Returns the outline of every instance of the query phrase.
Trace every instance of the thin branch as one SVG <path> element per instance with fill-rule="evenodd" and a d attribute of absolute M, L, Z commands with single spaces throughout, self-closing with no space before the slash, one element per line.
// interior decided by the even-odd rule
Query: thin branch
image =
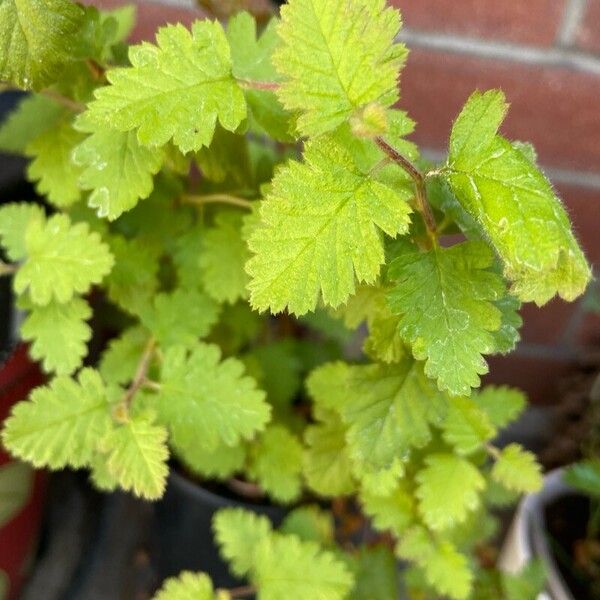
<path fill-rule="evenodd" d="M 485 445 L 485 448 L 488 454 L 494 458 L 494 460 L 498 460 L 500 457 L 501 453 L 500 449 L 493 445 L 489 443 Z"/>
<path fill-rule="evenodd" d="M 242 87 L 264 91 L 275 91 L 280 88 L 281 84 L 277 82 L 259 81 L 247 79 L 238 79 L 237 81 Z"/>
<path fill-rule="evenodd" d="M 75 112 L 83 112 L 86 108 L 84 104 L 80 103 L 54 91 L 54 90 L 47 89 L 40 92 L 40 93 Z"/>
<path fill-rule="evenodd" d="M 213 203 L 223 203 L 235 206 L 249 210 L 252 210 L 252 202 L 243 198 L 226 194 L 214 194 L 202 195 L 184 194 L 181 198 L 184 203 L 193 204 L 201 206 Z"/>
<path fill-rule="evenodd" d="M 0 261 L 0 276 L 9 275 L 16 273 L 18 269 L 18 265 L 16 264 L 9 264 L 2 261 Z"/>
<path fill-rule="evenodd" d="M 156 344 L 156 340 L 152 337 L 148 340 L 133 379 L 123 398 L 122 403 L 125 407 L 128 410 L 134 397 L 137 392 L 146 382 L 146 378 L 154 352 Z"/>
<path fill-rule="evenodd" d="M 425 180 L 423 175 L 412 162 L 402 155 L 394 148 L 387 143 L 382 137 L 376 137 L 375 142 L 379 147 L 388 157 L 399 165 L 412 179 L 415 185 L 415 196 L 418 210 L 422 215 L 431 238 L 435 241 L 436 235 L 436 222 L 426 197 Z"/>
<path fill-rule="evenodd" d="M 226 590 L 231 598 L 242 598 L 247 597 L 256 593 L 258 589 L 252 585 L 246 585 L 248 586 L 243 586 Z"/>
<path fill-rule="evenodd" d="M 142 386 L 151 390 L 156 391 L 160 391 L 161 389 L 161 384 L 158 383 L 147 379 L 142 382 Z"/>

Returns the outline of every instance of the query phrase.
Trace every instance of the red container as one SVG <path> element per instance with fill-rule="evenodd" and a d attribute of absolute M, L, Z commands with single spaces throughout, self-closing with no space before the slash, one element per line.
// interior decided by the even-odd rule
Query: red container
<path fill-rule="evenodd" d="M 7 600 L 13 600 L 17 598 L 35 551 L 42 517 L 45 476 L 45 472 L 36 472 L 29 500 L 15 516 L 0 529 L 0 569 L 6 573 L 10 586 Z M 44 377 L 37 365 L 29 360 L 26 345 L 22 344 L 17 346 L 10 356 L 0 367 L 0 422 L 4 421 L 15 403 L 27 397 L 31 390 L 44 382 Z M 13 460 L 0 444 L 0 466 Z"/>

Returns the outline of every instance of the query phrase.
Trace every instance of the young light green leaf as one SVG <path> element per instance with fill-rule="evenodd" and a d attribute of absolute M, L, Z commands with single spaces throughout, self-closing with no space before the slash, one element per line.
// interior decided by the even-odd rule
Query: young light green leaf
<path fill-rule="evenodd" d="M 77 293 L 86 293 L 93 284 L 100 283 L 104 277 L 112 268 L 113 258 L 108 248 L 101 240 L 97 233 L 89 231 L 88 225 L 84 223 L 71 224 L 69 217 L 63 214 L 57 214 L 44 221 L 36 218 L 29 222 L 25 236 L 25 242 L 27 258 L 16 274 L 14 281 L 15 292 L 21 294 L 27 290 L 33 303 L 39 305 L 47 305 L 54 299 L 61 303 L 66 303 Z"/>
<path fill-rule="evenodd" d="M 447 417 L 442 426 L 443 430 L 443 436 L 446 442 L 453 446 L 457 453 L 463 455 L 469 455 L 482 447 L 484 443 L 493 438 L 497 432 L 485 411 L 479 408 L 476 399 L 459 397 L 449 399 L 449 409 Z"/>
<path fill-rule="evenodd" d="M 410 449 L 424 446 L 431 438 L 430 424 L 439 424 L 447 409 L 447 398 L 438 391 L 433 383 L 424 375 L 422 365 L 408 358 L 401 363 L 386 365 L 351 366 L 344 363 L 332 363 L 324 365 L 311 373 L 307 382 L 308 389 L 318 405 L 337 411 L 348 428 L 346 438 L 354 459 L 378 469 L 390 467 L 397 458 L 406 456 Z"/>
<path fill-rule="evenodd" d="M 25 89 L 40 89 L 52 82 L 62 66 L 68 62 L 83 23 L 84 11 L 81 5 L 65 0 L 4 0 L 0 5 L 0 79 L 12 82 Z"/>
<path fill-rule="evenodd" d="M 404 483 L 398 482 L 389 495 L 374 494 L 363 489 L 360 494 L 361 504 L 365 513 L 370 517 L 375 528 L 382 532 L 389 530 L 396 536 L 401 537 L 406 530 L 417 521 L 416 502 Z"/>
<path fill-rule="evenodd" d="M 189 571 L 184 571 L 177 577 L 168 578 L 163 584 L 161 588 L 153 598 L 153 600 L 219 600 L 222 596 L 217 597 L 214 593 L 212 582 L 209 576 L 204 573 L 193 573 Z M 226 596 L 221 600 L 228 600 Z"/>
<path fill-rule="evenodd" d="M 188 347 L 193 347 L 199 338 L 205 337 L 217 321 L 219 313 L 219 306 L 205 294 L 196 290 L 177 289 L 172 293 L 162 293 L 155 296 L 152 305 L 146 306 L 141 312 L 141 321 L 152 333 L 163 348 L 174 345 L 184 345 Z"/>
<path fill-rule="evenodd" d="M 138 316 L 148 305 L 155 294 L 158 284 L 157 274 L 159 267 L 159 259 L 157 247 L 138 238 L 129 239 L 115 235 L 109 238 L 110 249 L 115 259 L 115 263 L 105 282 L 109 299 L 127 312 Z"/>
<path fill-rule="evenodd" d="M 173 448 L 173 453 L 193 472 L 198 474 L 204 478 L 223 480 L 227 480 L 237 472 L 242 471 L 246 461 L 247 450 L 245 445 L 241 444 L 232 447 L 224 445 L 220 445 L 214 450 L 209 451 L 196 444 L 191 444 L 184 446 L 178 444 L 178 439 L 171 439 L 171 444 Z"/>
<path fill-rule="evenodd" d="M 14 455 L 31 463 L 36 467 L 45 467 L 55 470 L 61 469 L 69 465 L 75 468 L 90 465 L 98 443 L 111 427 L 110 405 L 104 385 L 98 373 L 92 369 L 86 368 L 79 373 L 78 382 L 68 377 L 60 376 L 55 378 L 49 386 L 36 388 L 32 393 L 30 399 L 19 403 L 14 407 L 11 416 L 6 420 L 2 434 L 2 440 L 6 448 Z"/>
<path fill-rule="evenodd" d="M 418 483 L 416 494 L 419 500 L 418 510 L 427 526 L 436 531 L 443 531 L 465 520 L 470 512 L 476 509 L 480 504 L 480 494 L 485 486 L 484 478 L 474 465 L 467 460 L 455 455 L 447 453 L 436 453 L 427 455 L 425 462 L 426 466 L 418 472 L 416 479 Z"/>
<path fill-rule="evenodd" d="M 278 30 L 282 43 L 275 53 L 272 61 L 285 80 L 277 93 L 287 110 L 300 112 L 297 127 L 300 133 L 313 136 L 331 131 L 348 119 L 358 109 L 375 101 L 387 108 L 398 100 L 397 84 L 400 69 L 407 55 L 405 46 L 393 43 L 401 25 L 399 12 L 392 8 L 385 8 L 384 0 L 291 0 L 281 11 L 282 20 Z"/>
<path fill-rule="evenodd" d="M 44 306 L 35 306 L 29 302 L 25 303 L 21 302 L 20 307 L 28 309 L 29 313 L 21 325 L 20 333 L 23 339 L 31 342 L 30 353 L 35 360 L 42 361 L 43 367 L 46 372 L 55 372 L 59 375 L 69 375 L 79 367 L 87 353 L 87 342 L 91 339 L 92 331 L 86 322 L 92 315 L 91 308 L 83 298 L 74 297 L 68 303 L 62 304 L 53 301 Z"/>
<path fill-rule="evenodd" d="M 264 540 L 270 537 L 272 530 L 271 524 L 268 518 L 240 508 L 227 508 L 219 511 L 213 518 L 213 527 L 215 538 L 219 545 L 221 554 L 230 564 L 232 572 L 239 577 L 246 575 L 254 565 L 256 547 Z"/>
<path fill-rule="evenodd" d="M 205 230 L 201 238 L 201 252 L 199 258 L 199 263 L 203 286 L 209 296 L 218 302 L 227 302 L 233 305 L 237 300 L 246 298 L 247 294 L 246 287 L 249 279 L 244 269 L 245 264 L 249 257 L 249 252 L 246 244 L 241 235 L 243 220 L 243 215 L 238 212 L 228 211 L 220 211 L 215 218 L 215 226 Z"/>
<path fill-rule="evenodd" d="M 392 312 L 401 316 L 397 333 L 412 346 L 416 359 L 426 360 L 425 371 L 428 376 L 437 379 L 439 388 L 455 395 L 469 395 L 471 388 L 480 385 L 479 375 L 487 372 L 487 365 L 482 355 L 494 351 L 493 333 L 501 327 L 501 313 L 493 303 L 506 293 L 501 277 L 490 270 L 493 260 L 493 253 L 484 242 L 470 241 L 447 248 L 436 247 L 425 254 L 410 244 L 404 245 L 389 267 L 389 275 L 396 283 L 387 296 Z"/>
<path fill-rule="evenodd" d="M 263 430 L 270 417 L 270 406 L 266 403 L 264 392 L 255 388 L 255 380 L 245 375 L 242 363 L 233 357 L 222 361 L 218 346 L 198 343 L 188 355 L 184 346 L 171 346 L 164 354 L 162 365 L 160 391 L 156 404 L 161 420 L 169 429 L 178 446 L 197 445 L 212 451 L 220 444 L 234 446 L 244 439 L 252 439 L 257 432 Z"/>
<path fill-rule="evenodd" d="M 127 383 L 132 380 L 136 371 L 137 367 L 149 338 L 149 333 L 142 327 L 134 326 L 127 329 L 118 337 L 111 340 L 107 348 L 103 353 L 100 362 L 99 371 L 105 382 L 112 384 L 117 384 L 122 385 Z"/>
<path fill-rule="evenodd" d="M 234 76 L 239 79 L 272 83 L 277 82 L 280 78 L 272 63 L 272 54 L 279 44 L 277 32 L 277 21 L 273 18 L 258 37 L 255 18 L 246 12 L 236 14 L 229 20 L 226 32 L 231 49 Z M 290 114 L 283 108 L 273 91 L 248 88 L 244 91 L 248 105 L 248 116 L 251 128 L 260 133 L 266 133 L 275 139 L 281 141 L 290 141 Z"/>
<path fill-rule="evenodd" d="M 80 168 L 79 184 L 83 189 L 92 191 L 87 201 L 90 207 L 96 209 L 98 216 L 114 220 L 137 204 L 139 200 L 147 198 L 153 190 L 153 177 L 161 168 L 164 158 L 164 151 L 160 148 L 152 148 L 141 146 L 134 131 L 123 132 L 110 129 L 105 126 L 88 126 L 80 119 L 78 128 L 91 134 L 73 150 L 72 159 Z"/>
<path fill-rule="evenodd" d="M 251 448 L 248 474 L 253 479 L 274 499 L 282 503 L 288 503 L 297 499 L 301 491 L 301 478 L 303 451 L 302 445 L 297 438 L 284 427 L 279 425 L 273 425 L 268 427 Z"/>
<path fill-rule="evenodd" d="M 473 574 L 465 556 L 459 553 L 451 543 L 445 540 L 435 542 L 423 527 L 413 527 L 401 539 L 397 549 L 398 554 L 403 558 L 416 562 L 423 571 L 426 581 L 440 594 L 453 600 L 466 600 L 469 596 L 473 583 Z"/>
<path fill-rule="evenodd" d="M 493 304 L 501 311 L 501 326 L 497 331 L 491 332 L 494 339 L 494 351 L 502 354 L 506 354 L 514 350 L 520 339 L 519 329 L 522 325 L 522 319 L 518 312 L 521 306 L 520 301 L 512 295 L 507 294 Z"/>
<path fill-rule="evenodd" d="M 473 398 L 476 403 L 487 415 L 492 425 L 499 429 L 503 428 L 518 417 L 522 412 L 526 405 L 526 397 L 523 392 L 515 388 L 511 388 L 507 386 L 487 386 L 482 390 L 477 392 Z"/>
<path fill-rule="evenodd" d="M 513 282 L 512 290 L 519 299 L 544 304 L 556 294 L 569 301 L 582 294 L 591 277 L 591 271 L 570 227 L 568 216 L 548 181 L 526 154 L 496 133 L 506 111 L 504 96 L 501 92 L 492 90 L 483 94 L 477 92 L 472 95 L 454 125 L 450 143 L 450 153 L 446 173 L 452 189 L 467 212 L 477 220 L 502 260 L 505 276 Z"/>
<path fill-rule="evenodd" d="M 65 114 L 66 108 L 44 95 L 31 95 L 25 97 L 0 125 L 0 151 L 12 154 L 25 154 L 26 147 L 35 139 L 53 127 L 58 120 Z"/>
<path fill-rule="evenodd" d="M 342 496 L 350 494 L 355 490 L 355 484 L 352 477 L 352 463 L 348 448 L 345 440 L 346 428 L 336 413 L 332 411 L 320 410 L 317 414 L 321 422 L 306 428 L 304 438 L 307 445 L 304 456 L 303 472 L 308 487 L 321 496 L 330 497 Z"/>
<path fill-rule="evenodd" d="M 269 309 L 275 314 L 287 308 L 290 312 L 301 315 L 316 308 L 320 292 L 326 305 L 336 307 L 343 303 L 354 293 L 356 282 L 374 283 L 385 259 L 381 231 L 393 237 L 407 231 L 411 209 L 407 202 L 409 195 L 406 190 L 388 187 L 360 169 L 346 145 L 336 137 L 326 136 L 307 143 L 303 163 L 292 161 L 276 173 L 269 196 L 260 209 L 261 222 L 249 239 L 249 246 L 255 255 L 248 263 L 246 268 L 252 279 L 249 285 L 252 306 L 261 311 Z"/>
<path fill-rule="evenodd" d="M 287 515 L 279 529 L 280 533 L 295 535 L 304 541 L 313 541 L 325 546 L 333 544 L 334 540 L 335 526 L 333 517 L 331 513 L 318 507 L 317 505 L 308 505 L 306 506 L 301 506 L 293 510 Z"/>
<path fill-rule="evenodd" d="M 25 235 L 28 227 L 31 221 L 36 220 L 43 222 L 44 218 L 44 212 L 40 205 L 27 203 L 9 203 L 0 207 L 0 239 L 8 257 L 13 260 L 19 260 L 25 258 L 27 252 L 25 240 Z"/>
<path fill-rule="evenodd" d="M 23 509 L 29 498 L 32 490 L 34 472 L 29 465 L 16 461 L 11 461 L 0 466 L 0 527 L 2 527 Z"/>
<path fill-rule="evenodd" d="M 541 467 L 532 453 L 523 449 L 519 444 L 512 443 L 501 450 L 492 469 L 491 475 L 496 481 L 500 483 L 508 489 L 524 493 L 530 493 L 538 491 L 542 485 Z"/>
<path fill-rule="evenodd" d="M 225 129 L 233 132 L 247 115 L 244 94 L 231 74 L 231 60 L 229 46 L 222 27 L 218 22 L 205 20 L 193 23 L 191 33 L 181 24 L 162 27 L 157 34 L 157 46 L 146 43 L 130 48 L 129 56 L 132 66 L 108 71 L 107 76 L 111 85 L 96 90 L 96 99 L 89 104 L 87 118 L 98 125 L 122 131 L 137 130 L 138 140 L 144 146 L 162 146 L 171 140 L 185 153 L 210 144 L 218 120 Z"/>
<path fill-rule="evenodd" d="M 151 500 L 157 499 L 161 497 L 165 489 L 168 472 L 167 460 L 169 455 L 166 443 L 167 437 L 167 432 L 165 428 L 154 424 L 146 417 L 135 417 L 123 424 L 113 428 L 100 442 L 100 449 L 106 456 L 106 462 L 108 471 L 122 489 L 133 492 L 136 496 Z"/>
<path fill-rule="evenodd" d="M 68 119 L 63 119 L 34 139 L 26 146 L 26 155 L 33 159 L 27 169 L 27 176 L 30 181 L 36 182 L 36 189 L 39 194 L 46 196 L 51 203 L 60 208 L 67 207 L 79 200 L 81 192 L 78 186 L 78 178 L 81 170 L 71 159 L 72 150 L 83 140 L 84 135 L 73 129 L 72 123 Z"/>
<path fill-rule="evenodd" d="M 397 332 L 400 318 L 392 313 L 386 306 L 380 313 L 373 317 L 369 325 L 369 336 L 364 340 L 363 351 L 374 361 L 380 361 L 386 363 L 400 362 L 405 359 L 409 351 L 403 341 Z"/>
<path fill-rule="evenodd" d="M 334 554 L 327 551 L 322 551 L 315 542 L 304 542 L 294 535 L 271 534 L 269 538 L 264 539 L 252 550 L 255 554 L 252 578 L 259 590 L 258 600 L 279 600 L 288 597 L 298 600 L 314 600 L 319 597 L 325 600 L 344 600 L 353 586 L 353 577 L 344 564 L 336 558 Z"/>

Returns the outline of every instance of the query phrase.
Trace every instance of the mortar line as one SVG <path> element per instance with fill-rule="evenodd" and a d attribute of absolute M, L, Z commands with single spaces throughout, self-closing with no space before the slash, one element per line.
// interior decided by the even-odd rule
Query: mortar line
<path fill-rule="evenodd" d="M 557 33 L 556 43 L 560 46 L 565 47 L 573 46 L 576 40 L 576 36 L 584 16 L 587 5 L 587 0 L 568 0 L 565 9 L 562 21 Z"/>
<path fill-rule="evenodd" d="M 397 41 L 403 42 L 412 47 L 447 52 L 462 55 L 474 56 L 480 58 L 490 58 L 528 65 L 569 68 L 573 70 L 596 75 L 600 75 L 600 59 L 593 54 L 561 48 L 541 48 L 527 45 L 490 41 L 456 35 L 424 32 L 410 29 L 405 27 L 397 36 Z"/>

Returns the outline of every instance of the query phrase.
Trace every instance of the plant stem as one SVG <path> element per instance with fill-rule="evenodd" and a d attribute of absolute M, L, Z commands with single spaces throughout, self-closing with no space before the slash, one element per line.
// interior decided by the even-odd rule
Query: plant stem
<path fill-rule="evenodd" d="M 63 95 L 51 89 L 45 89 L 38 92 L 38 93 L 47 97 L 75 112 L 82 112 L 86 109 L 85 105 Z M 8 83 L 4 82 L 0 82 L 0 93 L 6 91 L 27 91 Z"/>
<path fill-rule="evenodd" d="M 382 137 L 379 136 L 374 139 L 378 146 L 388 157 L 399 165 L 412 179 L 415 185 L 415 195 L 417 208 L 423 217 L 426 226 L 431 238 L 435 241 L 436 237 L 436 222 L 426 197 L 425 180 L 424 176 L 414 164 L 386 142 Z"/>
<path fill-rule="evenodd" d="M 137 391 L 146 383 L 146 377 L 155 348 L 156 344 L 155 338 L 151 337 L 148 341 L 142 355 L 133 379 L 123 398 L 122 403 L 128 412 L 132 401 Z"/>
<path fill-rule="evenodd" d="M 243 586 L 227 590 L 231 598 L 241 598 L 249 596 L 256 593 L 257 589 L 256 587 L 251 585 L 246 585 L 248 586 Z"/>
<path fill-rule="evenodd" d="M 259 90 L 266 91 L 275 91 L 280 88 L 280 83 L 276 82 L 260 81 L 245 79 L 238 79 L 237 82 L 243 87 Z"/>
<path fill-rule="evenodd" d="M 18 265 L 16 264 L 9 264 L 2 261 L 0 261 L 0 276 L 7 275 L 11 275 L 15 273 L 18 269 Z"/>
<path fill-rule="evenodd" d="M 160 391 L 161 387 L 161 385 L 157 382 L 151 381 L 153 380 L 147 380 L 147 379 L 142 382 L 143 386 L 154 391 Z"/>
<path fill-rule="evenodd" d="M 223 203 L 228 204 L 242 208 L 252 210 L 252 202 L 243 198 L 238 197 L 227 194 L 214 194 L 202 195 L 184 194 L 181 198 L 184 203 L 195 204 L 200 206 L 212 203 Z"/>
<path fill-rule="evenodd" d="M 493 445 L 488 443 L 489 444 L 486 444 L 485 448 L 488 454 L 494 458 L 494 460 L 498 460 L 500 457 L 501 452 L 498 448 Z"/>

